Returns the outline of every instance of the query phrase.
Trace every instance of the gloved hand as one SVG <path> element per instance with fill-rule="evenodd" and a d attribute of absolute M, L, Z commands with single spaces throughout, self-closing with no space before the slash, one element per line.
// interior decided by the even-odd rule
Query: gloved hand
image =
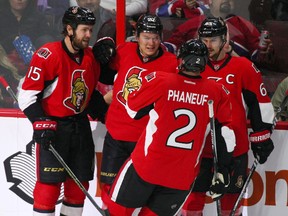
<path fill-rule="evenodd" d="M 259 163 L 261 164 L 265 163 L 268 157 L 271 153 L 273 151 L 274 147 L 272 140 L 270 138 L 271 134 L 269 130 L 263 130 L 265 131 L 250 133 L 249 137 L 251 144 L 251 148 L 253 152 L 254 157 L 258 159 Z"/>
<path fill-rule="evenodd" d="M 213 176 L 212 183 L 210 186 L 210 190 L 211 198 L 215 201 L 219 199 L 227 192 L 230 182 L 230 176 L 229 171 L 227 168 L 219 167 L 215 178 Z"/>
<path fill-rule="evenodd" d="M 94 56 L 94 58 L 102 64 L 107 64 L 111 59 L 111 58 L 115 56 L 116 52 L 116 47 L 115 43 L 113 39 L 109 37 L 104 37 L 97 40 L 92 49 Z"/>
<path fill-rule="evenodd" d="M 55 138 L 57 126 L 57 122 L 50 119 L 51 118 L 46 117 L 42 117 L 33 122 L 33 130 L 34 128 L 33 139 L 34 141 L 42 146 L 45 150 L 49 150 L 50 143 L 53 146 L 55 146 Z"/>

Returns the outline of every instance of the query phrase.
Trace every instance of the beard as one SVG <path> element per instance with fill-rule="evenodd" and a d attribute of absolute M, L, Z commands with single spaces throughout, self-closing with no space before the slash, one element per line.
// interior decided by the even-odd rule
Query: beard
<path fill-rule="evenodd" d="M 89 40 L 82 41 L 84 40 L 82 39 L 80 39 L 76 37 L 74 37 L 72 41 L 72 45 L 74 49 L 76 48 L 78 50 L 87 48 L 89 45 Z"/>

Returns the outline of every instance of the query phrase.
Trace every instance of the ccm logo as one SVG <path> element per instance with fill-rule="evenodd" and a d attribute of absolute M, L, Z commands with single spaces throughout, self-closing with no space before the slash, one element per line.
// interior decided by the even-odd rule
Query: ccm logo
<path fill-rule="evenodd" d="M 44 170 L 44 172 L 63 172 L 66 170 L 63 168 L 55 168 L 45 167 Z"/>
<path fill-rule="evenodd" d="M 38 122 L 33 124 L 34 128 L 34 129 L 38 130 L 37 129 L 39 130 L 44 129 L 49 129 L 56 130 L 56 121 L 54 124 L 54 122 L 52 123 L 42 122 Z"/>

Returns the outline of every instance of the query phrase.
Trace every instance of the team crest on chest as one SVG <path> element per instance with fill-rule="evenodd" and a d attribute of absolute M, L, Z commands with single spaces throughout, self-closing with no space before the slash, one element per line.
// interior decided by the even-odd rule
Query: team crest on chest
<path fill-rule="evenodd" d="M 131 67 L 126 75 L 125 81 L 123 86 L 122 90 L 117 93 L 116 97 L 119 102 L 124 105 L 125 105 L 128 97 L 131 92 L 136 91 L 141 87 L 142 83 L 142 79 L 140 76 L 143 71 L 147 71 L 144 69 L 139 67 L 133 66 L 135 67 Z"/>
<path fill-rule="evenodd" d="M 83 77 L 84 70 L 77 70 L 73 72 L 71 82 L 71 96 L 65 99 L 64 101 L 64 105 L 68 108 L 74 111 L 74 113 L 78 113 L 82 111 L 85 107 L 84 106 L 86 102 L 88 93 L 88 89 L 84 80 Z"/>

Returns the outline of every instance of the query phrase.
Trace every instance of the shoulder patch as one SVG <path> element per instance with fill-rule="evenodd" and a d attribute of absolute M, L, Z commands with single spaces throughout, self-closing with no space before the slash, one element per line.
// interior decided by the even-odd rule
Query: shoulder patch
<path fill-rule="evenodd" d="M 37 52 L 37 55 L 41 58 L 48 59 L 48 58 L 52 53 L 48 48 L 42 47 L 44 48 L 40 48 Z"/>
<path fill-rule="evenodd" d="M 156 78 L 156 72 L 151 72 L 153 73 L 149 73 L 149 74 L 145 76 L 146 81 L 149 82 L 155 78 Z"/>

